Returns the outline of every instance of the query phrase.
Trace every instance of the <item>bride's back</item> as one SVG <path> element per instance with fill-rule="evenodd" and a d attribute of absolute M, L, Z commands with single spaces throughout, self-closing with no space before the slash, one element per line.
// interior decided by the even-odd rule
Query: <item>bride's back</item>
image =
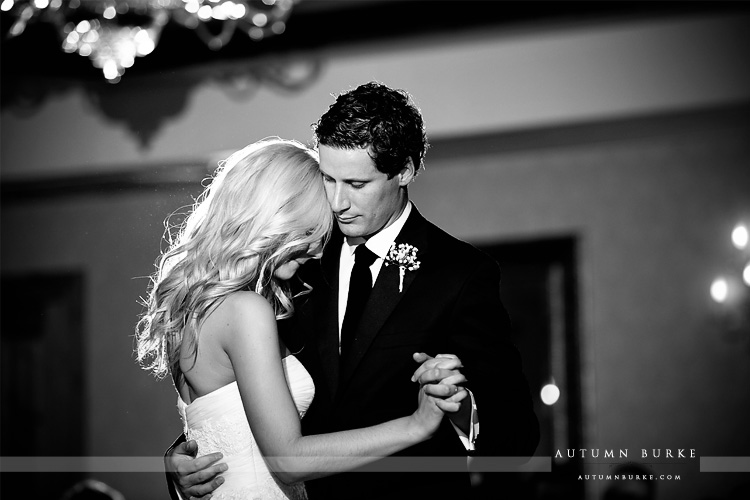
<path fill-rule="evenodd" d="M 270 304 L 257 293 L 249 291 L 239 291 L 226 296 L 217 307 L 207 315 L 197 331 L 195 349 L 191 348 L 191 342 L 183 342 L 180 351 L 180 369 L 184 375 L 183 382 L 178 389 L 181 399 L 187 403 L 229 384 L 236 380 L 233 368 L 225 347 L 229 342 L 228 337 L 237 333 L 237 325 L 241 323 L 246 327 L 258 323 L 261 316 L 272 313 Z M 280 347 L 279 358 L 283 357 L 283 351 Z"/>

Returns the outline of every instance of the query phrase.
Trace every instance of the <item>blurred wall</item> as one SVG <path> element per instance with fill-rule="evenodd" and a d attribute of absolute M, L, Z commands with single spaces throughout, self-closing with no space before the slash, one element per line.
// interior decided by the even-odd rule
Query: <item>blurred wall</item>
<path fill-rule="evenodd" d="M 655 474 L 680 474 L 683 480 L 658 483 L 659 499 L 716 499 L 747 477 L 700 473 L 698 459 L 678 465 L 664 465 L 664 449 L 693 448 L 702 456 L 747 456 L 750 431 L 744 423 L 750 409 L 750 395 L 744 390 L 750 378 L 750 325 L 745 325 L 745 339 L 734 338 L 715 324 L 708 288 L 715 276 L 731 269 L 738 275 L 741 263 L 729 237 L 735 222 L 750 220 L 749 122 L 699 116 L 696 127 L 675 126 L 650 128 L 647 133 L 632 130 L 619 139 L 604 139 L 600 133 L 586 130 L 597 141 L 505 149 L 503 136 L 461 145 L 466 155 L 450 148 L 446 159 L 432 157 L 426 172 L 416 180 L 412 195 L 421 211 L 452 233 L 473 242 L 531 241 L 544 236 L 574 236 L 578 242 L 584 448 L 605 450 L 629 449 L 630 460 L 660 463 L 651 467 Z M 661 460 L 641 460 L 641 449 L 661 448 Z M 611 473 L 609 466 L 587 466 L 587 474 Z M 595 499 L 605 482 L 586 484 Z"/>
<path fill-rule="evenodd" d="M 747 455 L 748 432 L 739 420 L 748 413 L 748 392 L 736 388 L 750 379 L 749 352 L 709 329 L 708 283 L 733 255 L 727 237 L 736 220 L 750 220 L 747 127 L 719 113 L 706 123 L 693 119 L 689 127 L 656 126 L 652 131 L 558 144 L 504 148 L 501 143 L 508 133 L 706 109 L 725 109 L 750 102 L 750 80 L 745 62 L 748 19 L 716 17 L 587 26 L 539 32 L 484 33 L 456 38 L 433 38 L 383 46 L 362 45 L 294 55 L 323 63 L 320 78 L 299 94 L 261 87 L 244 99 L 218 83 L 207 83 L 191 93 L 183 110 L 163 124 L 148 147 L 143 147 L 136 132 L 102 117 L 80 91 L 56 96 L 34 114 L 2 111 L 0 175 L 4 183 L 72 175 L 130 171 L 155 172 L 162 164 L 201 166 L 217 154 L 271 134 L 308 141 L 310 125 L 332 100 L 329 94 L 371 79 L 410 90 L 423 110 L 435 148 L 428 154 L 428 170 L 416 180 L 412 194 L 422 213 L 457 236 L 474 241 L 494 242 L 573 234 L 579 239 L 584 404 L 587 448 L 696 448 L 704 455 Z M 133 364 L 131 336 L 159 243 L 166 214 L 190 202 L 200 187 L 194 184 L 143 190 L 112 191 L 3 203 L 2 216 L 2 273 L 81 269 L 86 277 L 88 455 L 159 456 L 181 429 L 170 383 L 157 383 Z M 697 472 L 697 463 L 683 481 L 659 484 L 660 498 L 703 498 L 728 489 L 733 482 Z M 101 476 L 132 499 L 164 498 L 163 479 L 159 474 Z M 134 108 L 182 86 L 181 74 L 169 74 L 138 82 L 136 90 L 120 90 Z M 465 150 L 448 147 L 457 138 L 468 138 Z"/>
<path fill-rule="evenodd" d="M 676 20 L 655 20 L 632 24 L 609 23 L 604 25 L 504 32 L 486 31 L 458 36 L 430 37 L 297 53 L 287 59 L 301 68 L 314 63 L 322 65 L 320 77 L 300 93 L 248 84 L 247 99 L 234 87 L 211 82 L 188 93 L 184 107 L 166 119 L 148 148 L 141 147 L 138 138 L 142 130 L 131 131 L 120 123 L 106 119 L 89 100 L 90 93 L 81 91 L 55 95 L 44 108 L 34 113 L 10 110 L 2 112 L 2 179 L 74 172 L 99 172 L 103 169 L 152 167 L 160 162 L 204 160 L 208 153 L 234 149 L 271 134 L 307 142 L 311 136 L 310 126 L 332 101 L 330 95 L 373 78 L 413 93 L 424 114 L 432 138 L 577 122 L 730 103 L 748 99 L 748 69 L 745 63 L 747 18 L 688 18 Z M 121 87 L 111 86 L 111 92 L 137 115 L 148 115 L 150 107 L 164 107 L 195 78 L 189 71 L 127 81 L 127 72 Z M 221 73 L 221 68 L 206 68 L 205 73 Z"/>

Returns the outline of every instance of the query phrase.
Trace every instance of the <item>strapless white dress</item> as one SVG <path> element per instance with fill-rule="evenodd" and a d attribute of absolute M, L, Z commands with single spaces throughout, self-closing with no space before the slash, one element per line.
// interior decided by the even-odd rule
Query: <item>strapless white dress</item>
<path fill-rule="evenodd" d="M 307 498 L 304 483 L 284 484 L 270 472 L 253 436 L 244 411 L 237 383 L 233 382 L 210 393 L 197 398 L 187 406 L 178 396 L 178 406 L 187 438 L 196 440 L 200 456 L 220 451 L 229 469 L 222 474 L 226 481 L 212 493 L 215 500 L 287 500 L 303 500 Z M 289 388 L 301 419 L 313 400 L 315 389 L 312 378 L 296 357 L 290 355 L 282 360 Z"/>

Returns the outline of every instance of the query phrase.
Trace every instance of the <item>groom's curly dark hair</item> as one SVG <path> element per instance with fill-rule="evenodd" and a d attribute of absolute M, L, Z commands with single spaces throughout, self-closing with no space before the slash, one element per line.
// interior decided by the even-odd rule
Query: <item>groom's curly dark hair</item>
<path fill-rule="evenodd" d="M 421 169 L 426 152 L 429 146 L 421 114 L 411 97 L 406 91 L 393 89 L 377 82 L 369 82 L 354 89 L 341 93 L 313 127 L 315 137 L 316 147 L 320 145 L 344 149 L 369 148 L 368 152 L 378 170 L 386 174 L 391 178 L 400 172 L 411 157 L 416 173 Z"/>

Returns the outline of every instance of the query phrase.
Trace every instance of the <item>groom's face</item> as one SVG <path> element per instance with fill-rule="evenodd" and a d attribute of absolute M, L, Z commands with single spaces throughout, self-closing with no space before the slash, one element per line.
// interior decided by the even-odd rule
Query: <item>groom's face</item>
<path fill-rule="evenodd" d="M 406 190 L 401 188 L 407 186 L 413 176 L 413 168 L 407 167 L 389 180 L 386 174 L 378 170 L 369 155 L 367 149 L 342 149 L 321 145 L 319 148 L 320 166 L 328 199 L 339 227 L 345 236 L 350 238 L 369 237 L 394 222 L 398 217 L 407 199 Z"/>

